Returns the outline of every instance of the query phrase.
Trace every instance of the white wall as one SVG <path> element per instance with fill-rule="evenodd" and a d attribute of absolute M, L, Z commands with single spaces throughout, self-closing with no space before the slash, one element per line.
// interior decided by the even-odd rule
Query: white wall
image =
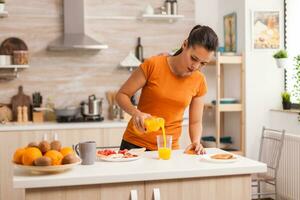
<path fill-rule="evenodd" d="M 284 129 L 289 133 L 300 135 L 300 123 L 298 120 L 299 115 L 295 113 L 286 113 L 273 111 L 269 113 L 269 121 L 270 127 L 274 128 L 275 129 Z"/>
<path fill-rule="evenodd" d="M 284 85 L 284 75 L 283 70 L 276 67 L 272 55 L 275 52 L 271 50 L 261 51 L 254 51 L 251 46 L 251 11 L 256 10 L 279 10 L 281 13 L 281 35 L 283 36 L 283 0 L 225 0 L 195 0 L 196 9 L 196 22 L 209 25 L 215 29 L 219 37 L 222 45 L 223 41 L 223 16 L 233 11 L 237 12 L 238 24 L 238 52 L 245 52 L 246 60 L 246 147 L 246 155 L 252 158 L 257 158 L 260 138 L 262 126 L 264 126 L 281 129 L 285 129 L 289 132 L 295 133 L 299 132 L 300 123 L 297 120 L 297 114 L 276 113 L 269 110 L 281 107 L 280 93 L 282 92 Z M 215 84 L 213 79 L 214 71 L 210 69 L 206 69 L 209 88 L 215 88 Z M 209 99 L 213 99 L 214 89 L 210 89 L 208 96 Z M 233 88 L 235 84 L 233 82 L 229 83 Z M 283 48 L 283 37 L 281 43 Z"/>
<path fill-rule="evenodd" d="M 219 14 L 218 16 L 219 10 L 219 0 L 195 0 L 195 21 L 197 24 L 201 24 L 210 26 L 211 28 L 215 30 L 219 37 L 221 36 L 220 33 L 221 30 L 219 24 Z"/>
<path fill-rule="evenodd" d="M 281 11 L 280 22 L 281 35 L 283 36 L 283 0 L 246 0 L 245 20 L 246 28 L 245 32 L 246 34 L 246 139 L 247 143 L 246 148 L 246 155 L 252 158 L 257 158 L 261 131 L 263 125 L 270 127 L 272 126 L 270 119 L 270 109 L 275 108 L 279 108 L 281 104 L 280 94 L 284 87 L 284 78 L 282 69 L 278 69 L 275 65 L 272 55 L 275 51 L 254 51 L 251 46 L 251 11 L 256 10 L 277 10 Z M 283 37 L 281 43 L 283 48 Z M 283 123 L 281 127 L 285 127 Z"/>

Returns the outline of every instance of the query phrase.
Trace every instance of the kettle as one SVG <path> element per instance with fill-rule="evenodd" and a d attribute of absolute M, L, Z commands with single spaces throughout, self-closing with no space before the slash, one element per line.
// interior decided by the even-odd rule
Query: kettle
<path fill-rule="evenodd" d="M 88 97 L 88 102 L 82 102 L 81 105 L 82 115 L 87 117 L 100 116 L 102 115 L 102 103 L 103 99 L 101 98 L 102 99 L 95 98 L 97 97 L 93 94 Z"/>

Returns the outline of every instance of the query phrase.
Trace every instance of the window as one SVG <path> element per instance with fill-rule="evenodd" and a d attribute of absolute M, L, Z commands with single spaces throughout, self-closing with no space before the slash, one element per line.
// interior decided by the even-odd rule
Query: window
<path fill-rule="evenodd" d="M 296 57 L 300 55 L 300 23 L 299 25 L 300 18 L 300 14 L 299 10 L 300 6 L 300 0 L 285 0 L 285 46 L 287 51 L 289 55 L 289 63 L 286 69 L 285 76 L 286 77 L 285 86 L 286 90 L 291 93 L 291 100 L 293 104 L 299 104 L 294 106 L 299 106 L 300 100 L 300 71 L 296 69 Z M 300 63 L 300 59 L 298 62 Z"/>

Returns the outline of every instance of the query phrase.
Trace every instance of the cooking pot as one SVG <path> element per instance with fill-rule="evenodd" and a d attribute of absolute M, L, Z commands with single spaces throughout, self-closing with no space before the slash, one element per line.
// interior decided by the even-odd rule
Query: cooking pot
<path fill-rule="evenodd" d="M 90 95 L 88 98 L 88 102 L 82 102 L 81 105 L 81 112 L 83 116 L 91 117 L 92 116 L 101 116 L 102 114 L 102 103 L 103 99 L 102 98 L 100 99 L 96 98 L 96 96 L 94 95 Z"/>

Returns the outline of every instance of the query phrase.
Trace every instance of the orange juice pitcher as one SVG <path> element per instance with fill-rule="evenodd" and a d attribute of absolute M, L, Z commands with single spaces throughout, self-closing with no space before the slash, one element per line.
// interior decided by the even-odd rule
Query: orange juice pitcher
<path fill-rule="evenodd" d="M 151 117 L 146 119 L 145 118 L 144 123 L 146 130 L 147 133 L 152 132 L 158 131 L 159 129 L 164 127 L 164 119 L 162 118 L 155 117 Z"/>

